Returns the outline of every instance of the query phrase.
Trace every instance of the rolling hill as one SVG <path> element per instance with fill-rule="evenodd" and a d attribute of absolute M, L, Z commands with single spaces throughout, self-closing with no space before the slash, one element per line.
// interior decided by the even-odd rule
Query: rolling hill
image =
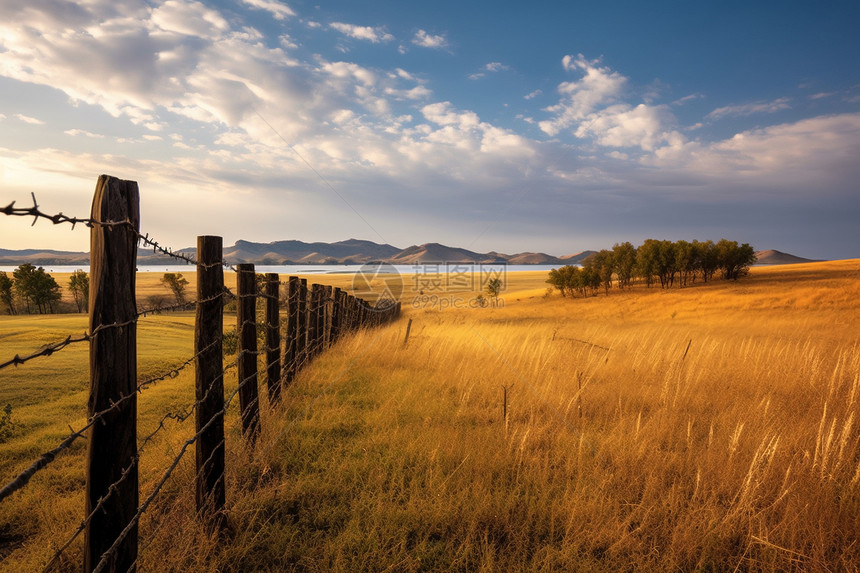
<path fill-rule="evenodd" d="M 756 265 L 772 265 L 795 264 L 813 262 L 817 262 L 817 260 L 804 258 L 793 255 L 772 249 L 754 252 L 757 258 Z"/>
<path fill-rule="evenodd" d="M 362 264 L 370 262 L 386 262 L 392 264 L 408 265 L 443 262 L 450 263 L 468 263 L 528 265 L 557 265 L 580 264 L 596 251 L 588 250 L 558 257 L 538 252 L 529 252 L 506 254 L 493 251 L 481 253 L 462 248 L 445 246 L 439 243 L 427 243 L 402 249 L 388 244 L 380 244 L 367 240 L 350 239 L 332 243 L 315 242 L 309 243 L 297 240 L 290 240 L 262 243 L 240 240 L 223 250 L 225 260 L 230 263 L 251 263 L 263 265 L 314 264 Z M 71 252 L 33 249 L 21 250 L 0 249 L 0 266 L 15 266 L 25 263 L 37 265 L 89 265 L 89 254 L 85 252 Z M 793 264 L 814 261 L 775 250 L 756 251 L 759 265 Z M 138 254 L 138 265 L 159 265 L 175 263 L 169 256 L 153 252 L 152 248 L 140 248 Z M 196 253 L 195 248 L 184 248 L 175 252 L 194 257 Z"/>

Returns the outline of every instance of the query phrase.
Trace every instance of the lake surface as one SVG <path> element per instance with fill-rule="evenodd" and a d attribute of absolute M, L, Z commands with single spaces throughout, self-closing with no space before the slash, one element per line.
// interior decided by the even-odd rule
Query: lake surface
<path fill-rule="evenodd" d="M 405 275 L 452 273 L 475 273 L 496 274 L 502 272 L 537 271 L 547 272 L 560 265 L 513 265 L 491 264 L 442 263 L 432 264 L 428 263 L 415 265 L 381 265 L 378 272 Z M 257 273 L 276 273 L 284 275 L 315 274 L 352 274 L 362 271 L 365 265 L 259 265 L 254 268 Z M 156 273 L 173 272 L 195 272 L 195 265 L 140 265 L 137 271 L 143 273 L 150 272 Z M 42 265 L 47 273 L 71 273 L 79 269 L 89 272 L 89 265 Z M 18 266 L 0 266 L 0 270 L 11 274 Z M 374 272 L 374 266 L 369 265 L 364 272 Z"/>

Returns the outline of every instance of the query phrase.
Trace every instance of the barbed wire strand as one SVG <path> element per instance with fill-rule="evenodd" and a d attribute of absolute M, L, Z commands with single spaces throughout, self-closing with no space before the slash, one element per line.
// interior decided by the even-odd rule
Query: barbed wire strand
<path fill-rule="evenodd" d="M 17 491 L 25 487 L 35 473 L 43 469 L 53 461 L 59 453 L 71 446 L 74 441 L 83 436 L 86 431 L 110 412 L 118 408 L 122 404 L 148 387 L 164 379 L 177 376 L 180 371 L 189 365 L 204 352 L 210 349 L 214 343 L 212 343 L 193 356 L 180 366 L 173 369 L 159 376 L 143 381 L 137 385 L 134 392 L 121 397 L 107 408 L 99 412 L 93 414 L 82 428 L 69 434 L 57 447 L 43 454 L 29 466 L 0 490 L 0 501 Z"/>
<path fill-rule="evenodd" d="M 136 317 L 128 321 L 113 323 L 99 326 L 90 333 L 84 333 L 79 337 L 74 338 L 70 335 L 65 339 L 51 344 L 45 345 L 42 349 L 22 358 L 17 354 L 12 358 L 0 364 L 0 370 L 9 366 L 17 366 L 39 357 L 48 356 L 68 346 L 73 344 L 92 340 L 102 331 L 112 328 L 120 328 L 131 325 L 137 321 Z"/>
<path fill-rule="evenodd" d="M 225 402 L 224 406 L 209 419 L 192 437 L 185 441 L 179 453 L 174 459 L 154 489 L 138 509 L 127 525 L 120 533 L 114 542 L 102 556 L 99 562 L 94 569 L 92 573 L 100 573 L 106 566 L 118 549 L 120 545 L 139 521 L 142 516 L 160 492 L 190 446 L 194 444 L 207 429 L 219 418 L 223 418 L 233 400 L 244 386 L 256 377 L 256 373 L 243 379 Z"/>
<path fill-rule="evenodd" d="M 97 221 L 91 218 L 70 217 L 60 212 L 51 216 L 40 209 L 34 193 L 30 193 L 33 203 L 33 207 L 15 207 L 16 200 L 4 207 L 0 208 L 0 213 L 9 216 L 33 217 L 33 226 L 40 219 L 50 220 L 55 225 L 64 223 L 71 224 L 73 230 L 78 225 L 83 225 L 89 228 L 99 227 L 129 226 L 137 237 L 138 241 L 147 247 L 152 247 L 154 251 L 175 259 L 182 260 L 187 263 L 208 268 L 215 266 L 222 266 L 236 270 L 233 266 L 225 261 L 206 265 L 201 265 L 192 257 L 181 253 L 175 252 L 169 247 L 164 247 L 147 233 L 142 235 L 128 219 L 120 221 Z"/>
<path fill-rule="evenodd" d="M 193 404 L 189 409 L 177 414 L 169 411 L 160 421 L 156 429 L 144 438 L 138 448 L 137 454 L 128 467 L 123 470 L 119 479 L 108 487 L 108 491 L 100 498 L 90 514 L 85 518 L 71 536 L 55 553 L 42 572 L 48 571 L 61 555 L 85 528 L 110 495 L 116 491 L 118 486 L 127 476 L 133 465 L 137 464 L 146 446 L 164 427 L 164 422 L 171 418 L 176 420 L 180 423 L 189 417 L 199 405 L 206 399 L 213 388 L 214 384 L 207 389 L 204 396 Z M 203 352 L 209 349 L 210 345 L 203 349 L 190 360 L 196 359 Z M 234 366 L 232 365 L 225 368 L 221 375 L 222 376 Z"/>

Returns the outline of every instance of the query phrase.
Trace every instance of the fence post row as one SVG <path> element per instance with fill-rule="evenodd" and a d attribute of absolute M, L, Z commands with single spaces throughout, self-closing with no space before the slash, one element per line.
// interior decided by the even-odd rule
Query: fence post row
<path fill-rule="evenodd" d="M 282 377 L 281 372 L 280 328 L 279 311 L 279 275 L 275 273 L 266 273 L 266 350 L 267 382 L 270 405 L 278 402 L 280 398 Z"/>
<path fill-rule="evenodd" d="M 238 355 L 238 367 L 239 399 L 243 434 L 252 445 L 259 434 L 259 408 L 257 370 L 257 350 L 258 352 L 256 325 L 256 281 L 255 266 L 251 264 L 238 264 L 237 269 L 237 294 L 238 298 L 237 317 L 237 333 L 239 338 Z"/>
<path fill-rule="evenodd" d="M 91 572 L 136 514 L 138 503 L 137 432 L 137 371 L 135 277 L 139 221 L 139 195 L 137 183 L 103 175 L 98 178 L 90 217 L 95 223 L 91 231 L 90 293 L 89 301 L 90 343 L 90 390 L 88 416 L 105 411 L 100 420 L 90 428 L 88 437 L 85 503 L 85 515 L 92 516 L 85 529 L 84 571 Z M 109 559 L 109 571 L 133 571 L 139 546 L 136 523 Z M 98 223 L 122 223 L 126 224 L 102 225 Z M 101 500 L 101 509 L 94 511 Z"/>
<path fill-rule="evenodd" d="M 101 417 L 88 431 L 84 571 L 89 573 L 105 558 L 110 571 L 135 571 L 138 550 L 138 528 L 136 520 L 124 539 L 111 551 L 118 535 L 136 519 L 139 501 L 137 433 L 137 372 L 135 275 L 139 233 L 139 195 L 137 183 L 103 175 L 98 178 L 92 208 L 90 283 L 90 394 L 87 414 Z M 212 530 L 225 525 L 225 461 L 223 331 L 224 280 L 222 237 L 200 235 L 197 246 L 197 299 L 195 323 L 196 467 L 196 511 Z M 279 283 L 277 273 L 266 274 L 266 344 L 267 380 L 270 403 L 278 402 L 281 392 L 311 360 L 347 332 L 392 320 L 400 314 L 400 303 L 377 309 L 338 288 L 314 284 L 308 289 L 307 279 L 290 276 L 287 303 L 287 324 L 282 356 L 279 323 Z M 257 366 L 256 276 L 253 264 L 239 264 L 237 270 L 238 376 L 242 429 L 252 446 L 260 432 Z"/>
<path fill-rule="evenodd" d="M 196 383 L 196 432 L 201 434 L 196 443 L 196 505 L 198 513 L 213 529 L 224 525 L 225 488 L 224 475 L 225 466 L 223 364 L 223 305 L 224 283 L 222 261 L 222 238 L 215 236 L 199 236 L 197 244 L 197 304 L 195 325 Z"/>

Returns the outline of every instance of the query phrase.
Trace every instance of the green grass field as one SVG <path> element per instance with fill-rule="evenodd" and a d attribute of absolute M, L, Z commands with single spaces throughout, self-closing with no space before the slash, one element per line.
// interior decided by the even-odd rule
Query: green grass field
<path fill-rule="evenodd" d="M 504 308 L 417 310 L 404 303 L 404 316 L 393 325 L 347 337 L 300 374 L 277 409 L 263 408 L 263 434 L 254 453 L 244 449 L 235 410 L 228 416 L 228 531 L 225 538 L 211 538 L 194 520 L 193 453 L 181 465 L 141 524 L 141 571 L 854 571 L 860 561 L 860 283 L 860 260 L 754 269 L 750 277 L 737 283 L 717 282 L 669 292 L 642 288 L 582 300 L 546 294 L 545 273 L 510 274 Z M 85 420 L 87 347 L 80 345 L 1 373 L 2 403 L 12 403 L 16 434 L 0 446 L 1 482 Z M 27 489 L 0 503 L 0 571 L 37 571 L 82 520 L 83 442 L 35 477 Z M 139 328 L 141 378 L 182 362 L 191 355 L 193 313 L 145 318 Z M 81 316 L 0 317 L 3 355 L 26 351 L 87 328 Z M 140 435 L 152 431 L 166 411 L 179 411 L 193 401 L 193 372 L 189 369 L 141 394 Z M 194 427 L 190 421 L 169 424 L 144 450 L 140 491 L 146 496 Z M 67 550 L 59 570 L 80 570 L 81 539 Z M 508 420 L 502 416 L 503 386 L 508 387 Z M 407 319 L 413 319 L 409 342 L 403 345 Z M 314 277 L 317 282 L 346 281 L 345 277 Z"/>

